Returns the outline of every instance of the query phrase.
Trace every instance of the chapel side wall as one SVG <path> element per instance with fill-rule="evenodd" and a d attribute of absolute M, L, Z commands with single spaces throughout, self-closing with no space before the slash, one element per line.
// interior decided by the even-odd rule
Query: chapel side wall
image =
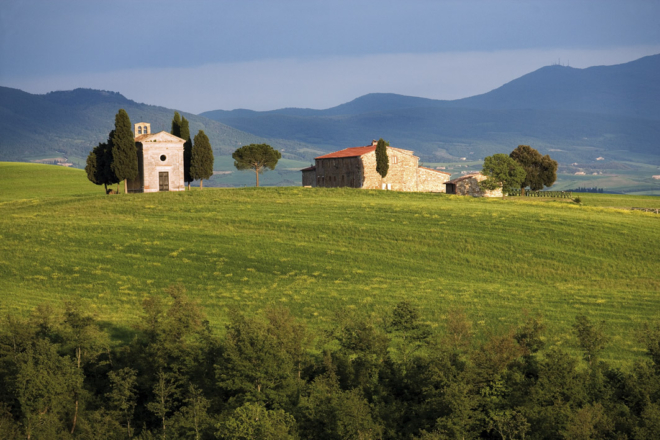
<path fill-rule="evenodd" d="M 362 168 L 361 163 L 358 157 L 347 157 L 341 158 L 316 159 L 316 186 L 323 187 L 345 187 L 362 188 Z"/>
<path fill-rule="evenodd" d="M 138 142 L 136 145 L 138 164 L 138 177 L 135 179 L 127 179 L 127 188 L 129 193 L 139 193 L 143 192 L 144 186 L 144 168 L 143 151 L 142 144 Z"/>
<path fill-rule="evenodd" d="M 449 181 L 450 175 L 423 168 L 417 168 L 417 190 L 421 192 L 438 192 L 445 193 L 446 189 L 445 182 Z"/>
<path fill-rule="evenodd" d="M 169 191 L 185 191 L 183 168 L 183 145 L 179 143 L 167 142 L 154 142 L 153 145 L 144 145 L 143 151 L 144 163 L 144 169 L 149 171 L 144 174 L 144 192 L 159 192 L 159 172 L 169 172 Z M 160 155 L 165 155 L 167 160 L 163 161 L 160 160 Z"/>

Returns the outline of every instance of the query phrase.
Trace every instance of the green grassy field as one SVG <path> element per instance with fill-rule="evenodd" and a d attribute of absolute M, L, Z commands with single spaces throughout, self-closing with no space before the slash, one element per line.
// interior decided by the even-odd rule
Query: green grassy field
<path fill-rule="evenodd" d="M 579 312 L 606 323 L 611 342 L 604 359 L 626 364 L 637 358 L 640 348 L 633 333 L 642 323 L 660 320 L 660 215 L 609 208 L 637 206 L 660 207 L 660 198 L 582 194 L 582 207 L 566 200 L 526 199 L 478 199 L 455 196 L 341 189 L 278 188 L 206 189 L 187 192 L 104 196 L 102 188 L 88 182 L 83 171 L 44 165 L 0 163 L 0 313 L 24 312 L 43 302 L 80 301 L 110 323 L 124 326 L 139 313 L 141 300 L 149 294 L 163 294 L 164 287 L 181 281 L 203 305 L 214 328 L 223 324 L 230 305 L 252 312 L 274 304 L 284 304 L 313 326 L 324 326 L 343 306 L 381 313 L 404 298 L 419 306 L 428 322 L 439 326 L 450 308 L 463 308 L 480 328 L 503 327 L 521 322 L 524 311 L 542 314 L 549 328 L 548 344 L 572 347 L 571 325 Z"/>

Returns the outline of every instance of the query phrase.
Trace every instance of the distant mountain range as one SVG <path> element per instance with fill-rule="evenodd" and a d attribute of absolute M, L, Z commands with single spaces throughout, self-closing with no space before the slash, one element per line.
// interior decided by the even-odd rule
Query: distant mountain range
<path fill-rule="evenodd" d="M 590 161 L 605 154 L 609 160 L 626 160 L 634 157 L 647 162 L 660 164 L 660 56 L 655 54 L 626 64 L 579 69 L 563 66 L 548 66 L 514 80 L 488 93 L 459 100 L 447 101 L 388 94 L 369 94 L 333 108 L 322 110 L 290 108 L 263 112 L 247 110 L 217 110 L 195 115 L 182 112 L 190 121 L 192 134 L 203 128 L 209 136 L 217 155 L 227 155 L 242 144 L 266 142 L 285 151 L 285 157 L 307 161 L 323 152 L 365 144 L 380 137 L 387 139 L 392 145 L 414 150 L 427 162 L 452 161 L 462 157 L 476 160 L 497 152 L 508 152 L 520 144 L 529 144 L 563 162 Z M 169 130 L 174 110 L 134 102 L 117 93 L 85 89 L 36 95 L 0 86 L 0 160 L 28 160 L 62 155 L 78 158 L 78 164 L 98 142 L 105 140 L 114 123 L 114 116 L 119 108 L 127 109 L 132 122 L 149 121 L 154 131 Z"/>
<path fill-rule="evenodd" d="M 255 135 L 295 140 L 316 145 L 327 150 L 342 147 L 360 145 L 373 138 L 384 137 L 394 145 L 413 149 L 428 160 L 440 159 L 446 160 L 471 154 L 475 157 L 513 149 L 519 144 L 530 144 L 545 150 L 562 150 L 553 155 L 565 160 L 586 160 L 598 152 L 615 152 L 616 156 L 623 157 L 630 151 L 644 155 L 659 156 L 660 123 L 660 55 L 653 55 L 626 64 L 579 69 L 558 65 L 544 67 L 482 95 L 451 101 L 436 100 L 390 94 L 369 94 L 342 105 L 324 110 L 289 108 L 263 112 L 243 110 L 205 112 L 201 115 Z"/>

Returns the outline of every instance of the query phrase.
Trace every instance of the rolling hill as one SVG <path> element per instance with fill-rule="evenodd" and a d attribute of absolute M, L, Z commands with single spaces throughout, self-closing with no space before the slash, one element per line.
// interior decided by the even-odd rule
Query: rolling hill
<path fill-rule="evenodd" d="M 114 116 L 120 107 L 126 109 L 132 122 L 149 121 L 154 131 L 169 130 L 174 110 L 135 102 L 118 93 L 86 89 L 54 92 L 43 95 L 30 94 L 16 89 L 0 87 L 0 130 L 3 134 L 0 144 L 0 160 L 11 160 L 18 161 L 63 155 L 82 163 L 91 149 L 101 141 L 105 141 L 114 123 Z M 267 142 L 279 149 L 287 147 L 292 153 L 294 146 L 304 150 L 314 148 L 294 141 L 280 141 L 276 139 L 265 139 L 236 129 L 215 121 L 189 113 L 181 112 L 190 122 L 191 134 L 203 129 L 209 137 L 217 155 L 227 155 L 244 144 Z M 299 159 L 295 154 L 288 156 Z"/>

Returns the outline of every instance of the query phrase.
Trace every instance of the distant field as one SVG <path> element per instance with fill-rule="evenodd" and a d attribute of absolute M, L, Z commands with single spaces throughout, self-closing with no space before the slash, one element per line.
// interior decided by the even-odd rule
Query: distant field
<path fill-rule="evenodd" d="M 180 282 L 204 305 L 213 326 L 221 326 L 231 305 L 250 312 L 272 304 L 284 304 L 313 326 L 324 326 L 341 307 L 354 307 L 366 311 L 380 311 L 407 297 L 422 309 L 425 319 L 437 326 L 450 308 L 463 307 L 479 328 L 513 325 L 521 321 L 523 310 L 543 315 L 549 327 L 549 345 L 573 346 L 569 328 L 578 312 L 606 321 L 611 343 L 605 357 L 615 363 L 630 363 L 641 351 L 633 332 L 643 323 L 660 319 L 660 215 L 613 209 L 607 207 L 660 206 L 660 198 L 582 194 L 583 207 L 566 200 L 528 199 L 489 200 L 454 196 L 337 189 L 274 188 L 208 189 L 187 192 L 105 196 L 101 188 L 87 182 L 84 172 L 45 165 L 0 163 L 0 314 L 26 311 L 43 302 L 80 301 L 111 323 L 124 326 L 138 314 L 140 301 L 148 294 L 160 294 L 169 284 Z"/>

